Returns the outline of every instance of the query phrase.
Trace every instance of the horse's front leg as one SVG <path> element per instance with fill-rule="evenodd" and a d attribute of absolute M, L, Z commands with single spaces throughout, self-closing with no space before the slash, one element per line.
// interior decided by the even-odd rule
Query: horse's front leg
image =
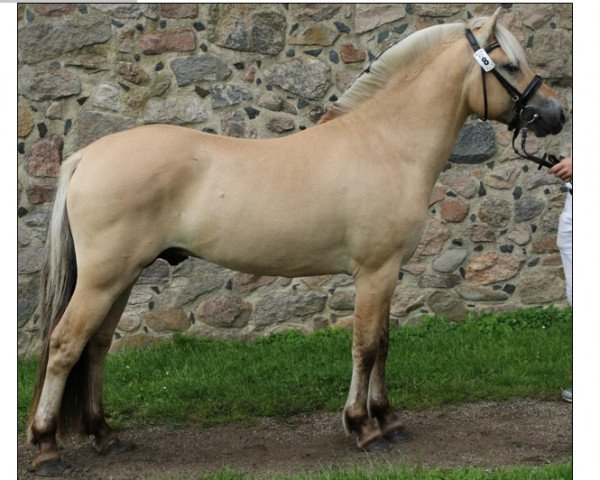
<path fill-rule="evenodd" d="M 356 282 L 356 300 L 353 324 L 353 343 L 352 347 L 353 365 L 352 379 L 349 394 L 343 414 L 343 421 L 346 432 L 354 437 L 359 448 L 375 452 L 387 449 L 388 445 L 379 426 L 374 418 L 369 414 L 368 403 L 368 397 L 370 377 L 376 363 L 381 343 L 382 334 L 387 327 L 391 299 L 396 285 L 399 268 L 399 264 L 390 262 L 384 266 L 378 269 L 359 268 L 355 276 Z"/>
<path fill-rule="evenodd" d="M 375 418 L 384 437 L 389 441 L 396 443 L 404 442 L 410 440 L 404 426 L 403 422 L 390 406 L 386 385 L 385 370 L 389 347 L 389 316 L 382 331 L 380 339 L 378 355 L 376 359 L 371 373 L 369 387 L 369 396 L 368 407 L 371 418 Z"/>

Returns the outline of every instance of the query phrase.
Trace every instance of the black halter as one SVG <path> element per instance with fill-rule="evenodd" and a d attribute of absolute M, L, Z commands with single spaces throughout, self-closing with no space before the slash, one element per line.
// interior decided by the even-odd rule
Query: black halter
<path fill-rule="evenodd" d="M 514 151 L 521 157 L 532 161 L 538 164 L 540 169 L 542 166 L 550 168 L 560 161 L 555 155 L 545 153 L 542 158 L 528 153 L 525 148 L 529 124 L 535 121 L 538 117 L 533 108 L 527 105 L 544 80 L 536 74 L 524 91 L 520 92 L 496 70 L 495 66 L 487 54 L 500 46 L 499 42 L 488 46 L 485 50 L 481 48 L 474 34 L 469 28 L 465 32 L 468 41 L 475 53 L 476 58 L 481 67 L 484 102 L 484 122 L 488 117 L 488 107 L 486 77 L 486 73 L 492 73 L 511 97 L 514 103 L 514 118 L 508 126 L 508 130 L 514 130 L 512 145 Z M 515 141 L 520 133 L 522 137 L 521 146 L 523 153 L 519 152 L 515 146 Z"/>

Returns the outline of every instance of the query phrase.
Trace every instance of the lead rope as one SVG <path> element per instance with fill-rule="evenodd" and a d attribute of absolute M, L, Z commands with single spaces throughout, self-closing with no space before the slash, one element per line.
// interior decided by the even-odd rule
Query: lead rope
<path fill-rule="evenodd" d="M 512 141 L 512 147 L 515 153 L 522 158 L 530 160 L 538 165 L 538 170 L 541 170 L 542 167 L 551 168 L 558 163 L 563 157 L 557 157 L 552 154 L 544 153 L 542 157 L 536 156 L 527 152 L 526 144 L 528 133 L 527 123 L 520 128 L 515 128 Z M 521 137 L 521 149 L 523 153 L 519 152 L 515 145 L 515 142 L 520 133 Z"/>
<path fill-rule="evenodd" d="M 526 151 L 526 144 L 528 132 L 526 124 L 520 130 L 516 128 L 513 135 L 512 146 L 514 151 L 521 157 L 532 161 L 538 165 L 538 170 L 541 170 L 542 167 L 551 168 L 565 158 L 564 156 L 555 157 L 555 155 L 546 153 L 541 157 L 530 154 Z M 520 153 L 515 146 L 515 142 L 520 132 L 521 136 L 521 149 L 525 155 Z M 573 188 L 566 187 L 571 195 L 573 195 Z M 572 179 L 569 183 L 573 185 Z"/>

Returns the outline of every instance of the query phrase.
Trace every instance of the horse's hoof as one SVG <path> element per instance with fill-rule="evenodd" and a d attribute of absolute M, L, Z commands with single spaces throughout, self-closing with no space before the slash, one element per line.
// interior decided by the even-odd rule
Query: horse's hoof
<path fill-rule="evenodd" d="M 390 450 L 391 446 L 389 442 L 383 437 L 380 437 L 366 445 L 361 448 L 366 451 L 370 453 L 374 453 L 378 454 L 385 453 Z"/>
<path fill-rule="evenodd" d="M 103 450 L 101 454 L 106 456 L 110 455 L 114 455 L 130 451 L 134 449 L 135 445 L 130 442 L 124 442 L 117 438 L 108 444 Z"/>
<path fill-rule="evenodd" d="M 128 442 L 124 442 L 119 439 L 120 438 L 116 438 L 110 442 L 102 449 L 98 451 L 99 454 L 105 456 L 114 455 L 122 453 L 133 450 L 135 448 L 135 444 Z"/>
<path fill-rule="evenodd" d="M 402 427 L 385 434 L 384 437 L 386 440 L 392 443 L 405 443 L 411 440 L 409 433 Z"/>
<path fill-rule="evenodd" d="M 68 469 L 65 463 L 60 459 L 53 459 L 42 463 L 34 470 L 37 475 L 47 477 L 58 477 L 63 475 Z"/>

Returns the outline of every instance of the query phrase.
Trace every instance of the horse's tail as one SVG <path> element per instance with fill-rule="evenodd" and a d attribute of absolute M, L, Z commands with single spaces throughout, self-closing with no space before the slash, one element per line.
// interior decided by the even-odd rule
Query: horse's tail
<path fill-rule="evenodd" d="M 67 191 L 71 178 L 81 159 L 81 153 L 75 153 L 62 164 L 45 246 L 44 259 L 41 271 L 41 277 L 38 306 L 39 323 L 43 334 L 43 345 L 37 372 L 37 376 L 29 418 L 30 427 L 37 409 L 45 379 L 50 347 L 50 336 L 65 310 L 74 292 L 77 276 L 77 270 L 74 245 L 66 209 Z M 63 397 L 59 422 L 63 430 L 73 423 L 74 418 L 79 412 L 70 405 L 64 404 L 73 401 L 80 402 L 72 399 L 80 397 L 73 390 L 81 391 L 84 385 L 76 386 L 87 379 L 82 377 L 82 371 L 86 372 L 88 368 L 82 368 L 80 364 L 85 361 L 86 355 L 82 354 L 81 358 L 73 368 L 69 376 Z"/>

